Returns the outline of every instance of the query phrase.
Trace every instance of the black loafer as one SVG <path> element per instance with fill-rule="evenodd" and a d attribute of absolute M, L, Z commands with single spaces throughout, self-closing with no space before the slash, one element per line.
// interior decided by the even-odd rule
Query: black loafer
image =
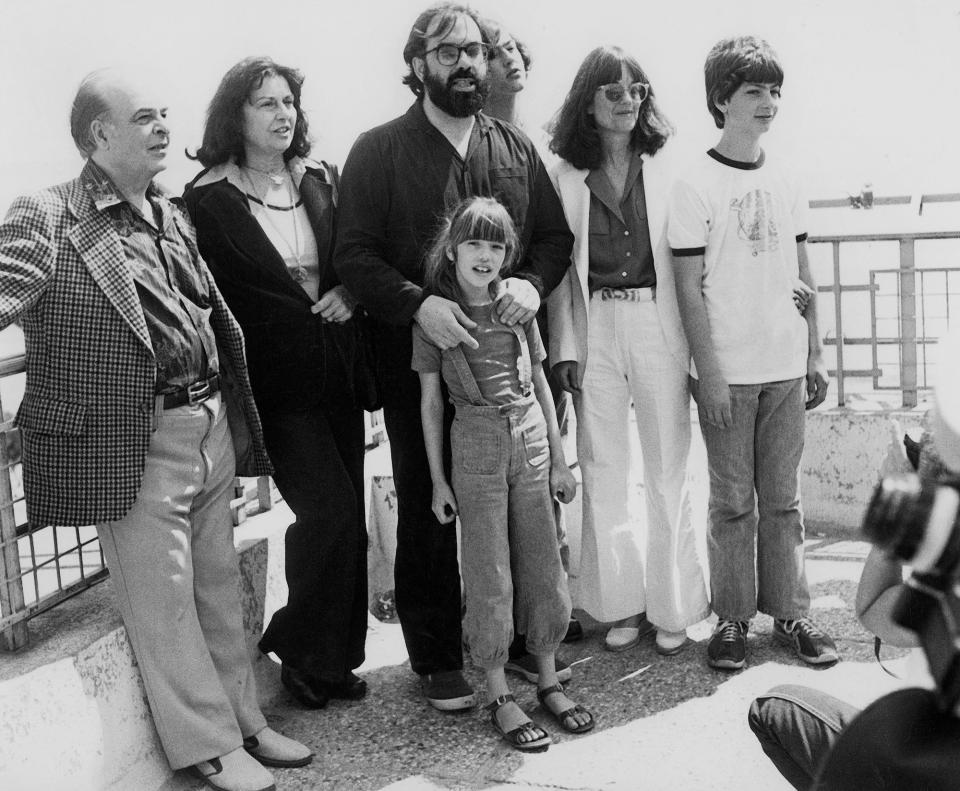
<path fill-rule="evenodd" d="M 321 678 L 320 683 L 330 698 L 334 698 L 350 700 L 358 700 L 363 698 L 367 692 L 367 683 L 362 679 L 349 671 L 343 678 L 337 681 L 331 681 Z"/>
<path fill-rule="evenodd" d="M 330 695 L 322 683 L 308 675 L 284 663 L 281 668 L 280 680 L 292 697 L 306 707 L 312 709 L 320 709 L 326 706 L 330 699 Z"/>
<path fill-rule="evenodd" d="M 581 623 L 575 618 L 571 617 L 568 624 L 568 628 L 562 642 L 567 643 L 571 643 L 579 641 L 583 639 L 584 635 L 583 629 Z"/>

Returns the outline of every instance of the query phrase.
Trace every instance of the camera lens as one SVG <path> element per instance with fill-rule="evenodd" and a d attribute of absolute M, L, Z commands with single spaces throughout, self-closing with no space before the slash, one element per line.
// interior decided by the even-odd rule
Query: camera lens
<path fill-rule="evenodd" d="M 927 518 L 932 505 L 935 487 L 924 487 L 916 474 L 908 473 L 885 478 L 877 485 L 864 517 L 862 529 L 867 538 L 876 545 L 904 560 L 911 560 L 923 538 Z"/>

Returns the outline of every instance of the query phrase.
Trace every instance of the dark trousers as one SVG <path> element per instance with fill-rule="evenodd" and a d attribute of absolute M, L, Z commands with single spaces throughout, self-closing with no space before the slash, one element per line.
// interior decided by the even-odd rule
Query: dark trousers
<path fill-rule="evenodd" d="M 396 557 L 394 570 L 396 606 L 413 672 L 421 674 L 462 669 L 461 629 L 461 586 L 457 555 L 457 536 L 454 524 L 440 524 L 431 511 L 432 485 L 422 431 L 419 376 L 409 370 L 395 373 L 383 412 L 390 445 L 398 512 Z M 445 466 L 449 470 L 449 434 L 453 410 L 448 404 L 444 420 L 444 444 Z"/>
<path fill-rule="evenodd" d="M 858 709 L 830 695 L 811 688 L 797 685 L 779 685 L 752 702 L 748 716 L 749 724 L 766 754 L 785 778 L 799 791 L 808 791 L 815 779 L 818 768 L 837 740 L 840 733 L 859 713 Z"/>
<path fill-rule="evenodd" d="M 263 649 L 275 652 L 286 664 L 334 681 L 363 663 L 367 620 L 367 534 L 364 517 L 363 476 L 364 448 L 363 412 L 352 406 L 321 404 L 299 411 L 265 411 L 261 414 L 267 450 L 274 464 L 276 485 L 297 518 L 285 534 L 285 571 L 289 594 L 287 604 L 275 613 L 260 643 Z"/>

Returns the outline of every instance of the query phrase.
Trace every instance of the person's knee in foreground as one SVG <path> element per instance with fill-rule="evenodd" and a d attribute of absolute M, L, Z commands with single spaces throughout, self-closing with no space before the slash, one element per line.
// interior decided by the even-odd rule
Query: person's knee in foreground
<path fill-rule="evenodd" d="M 190 222 L 152 180 L 163 169 L 170 140 L 166 106 L 148 83 L 109 69 L 89 74 L 80 85 L 71 112 L 72 136 L 86 163 L 78 179 L 15 201 L 0 229 L 0 327 L 22 315 L 28 361 L 26 391 L 18 419 L 24 443 L 23 465 L 29 519 L 38 524 L 95 524 L 163 749 L 173 769 L 192 767 L 211 787 L 239 791 L 274 788 L 267 766 L 303 766 L 313 758 L 308 748 L 271 730 L 258 707 L 252 666 L 246 649 L 238 587 L 239 574 L 229 510 L 233 476 L 270 473 L 244 361 L 243 338 L 197 251 Z"/>
<path fill-rule="evenodd" d="M 396 605 L 412 670 L 419 675 L 423 695 L 433 707 L 450 712 L 473 706 L 477 698 L 462 673 L 461 587 L 455 533 L 441 529 L 431 508 L 431 488 L 420 414 L 420 382 L 411 368 L 411 324 L 419 326 L 438 348 L 477 344 L 468 331 L 475 326 L 454 301 L 423 292 L 423 260 L 440 216 L 458 201 L 476 195 L 497 195 L 516 220 L 522 256 L 512 276 L 506 278 L 495 304 L 498 319 L 506 328 L 534 317 L 544 297 L 558 284 L 569 265 L 572 239 L 557 197 L 534 146 L 523 132 L 481 112 L 488 89 L 486 53 L 491 43 L 473 9 L 447 2 L 427 8 L 415 21 L 403 52 L 409 69 L 403 81 L 418 98 L 404 115 L 359 136 L 344 165 L 334 265 L 343 283 L 369 311 L 377 354 L 398 504 L 395 574 Z"/>
<path fill-rule="evenodd" d="M 828 381 L 818 332 L 816 294 L 806 254 L 805 202 L 792 178 L 766 156 L 759 142 L 776 117 L 784 71 L 768 43 L 752 37 L 724 39 L 709 52 L 705 66 L 707 104 L 717 126 L 722 129 L 720 141 L 676 181 L 670 203 L 667 237 L 673 253 L 680 313 L 692 353 L 692 386 L 707 452 L 710 481 L 708 541 L 712 607 L 719 620 L 708 646 L 708 664 L 726 670 L 743 668 L 746 658 L 746 636 L 750 620 L 758 610 L 774 617 L 773 639 L 790 647 L 806 663 L 821 665 L 839 659 L 834 641 L 809 619 L 809 590 L 805 577 L 798 469 L 803 446 L 804 410 L 818 406 L 826 396 Z"/>
<path fill-rule="evenodd" d="M 677 308 L 672 262 L 666 240 L 666 201 L 674 173 L 670 152 L 671 125 L 661 110 L 648 77 L 635 58 L 618 47 L 601 46 L 586 55 L 558 114 L 550 146 L 561 161 L 550 171 L 577 241 L 574 264 L 549 301 L 550 351 L 556 377 L 573 396 L 577 418 L 577 448 L 583 483 L 582 547 L 579 571 L 580 606 L 598 621 L 613 623 L 604 640 L 607 650 L 625 651 L 656 630 L 655 648 L 662 655 L 675 655 L 688 644 L 686 629 L 710 614 L 702 568 L 696 551 L 687 486 L 687 460 L 690 442 L 689 352 Z M 630 507 L 630 446 L 625 440 L 632 401 L 642 458 L 647 519 L 645 526 Z"/>
<path fill-rule="evenodd" d="M 567 697 L 556 674 L 555 654 L 568 626 L 570 601 L 555 535 L 553 496 L 568 503 L 576 492 L 576 482 L 566 464 L 552 399 L 541 364 L 545 355 L 534 320 L 509 327 L 495 320 L 494 300 L 519 249 L 516 232 L 508 211 L 492 198 L 474 198 L 461 202 L 443 226 L 426 260 L 428 290 L 456 302 L 477 326 L 471 334 L 479 342 L 476 349 L 463 345 L 442 351 L 418 328 L 414 328 L 412 366 L 421 379 L 423 429 L 433 486 L 433 509 L 444 530 L 454 530 L 455 516 L 461 517 L 462 568 L 468 604 L 464 627 L 472 660 L 486 672 L 488 708 L 495 727 L 514 748 L 526 751 L 547 749 L 552 739 L 521 710 L 511 694 L 504 671 L 513 634 L 514 614 L 538 666 L 538 699 L 564 730 L 580 734 L 595 726 L 591 713 Z M 452 430 L 452 487 L 445 470 L 442 455 L 443 396 L 439 385 L 442 377 L 457 412 Z"/>

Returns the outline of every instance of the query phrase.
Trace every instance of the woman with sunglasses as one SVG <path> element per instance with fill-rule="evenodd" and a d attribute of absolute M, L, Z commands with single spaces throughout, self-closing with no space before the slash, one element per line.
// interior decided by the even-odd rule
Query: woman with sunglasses
<path fill-rule="evenodd" d="M 281 682 L 294 698 L 307 708 L 321 708 L 332 698 L 359 699 L 366 693 L 366 683 L 351 672 L 363 662 L 367 619 L 366 534 L 362 485 L 364 453 L 363 411 L 353 403 L 345 360 L 335 334 L 345 339 L 356 302 L 339 282 L 332 267 L 338 184 L 337 167 L 307 159 L 310 148 L 307 120 L 301 106 L 302 74 L 267 58 L 255 57 L 238 62 L 223 78 L 209 106 L 202 144 L 195 157 L 206 167 L 187 188 L 184 199 L 196 227 L 199 249 L 244 332 L 251 380 L 278 489 L 297 518 L 285 534 L 286 605 L 275 612 L 258 646 L 265 653 L 275 653 L 282 661 Z"/>
<path fill-rule="evenodd" d="M 554 375 L 575 400 L 578 456 L 583 478 L 583 513 L 578 605 L 597 620 L 614 624 L 604 639 L 607 649 L 618 652 L 635 646 L 644 635 L 656 630 L 656 650 L 663 655 L 677 654 L 688 642 L 685 628 L 705 618 L 709 612 L 702 568 L 696 552 L 687 488 L 687 465 L 691 423 L 687 379 L 689 353 L 679 316 L 665 226 L 668 193 L 673 173 L 665 148 L 673 128 L 658 107 L 649 80 L 636 60 L 618 47 L 599 47 L 587 55 L 553 124 L 551 150 L 561 159 L 552 174 L 575 238 L 572 268 L 548 300 L 550 349 Z M 647 512 L 646 532 L 628 507 L 630 459 L 627 437 L 630 400 L 634 405 L 642 455 Z"/>

